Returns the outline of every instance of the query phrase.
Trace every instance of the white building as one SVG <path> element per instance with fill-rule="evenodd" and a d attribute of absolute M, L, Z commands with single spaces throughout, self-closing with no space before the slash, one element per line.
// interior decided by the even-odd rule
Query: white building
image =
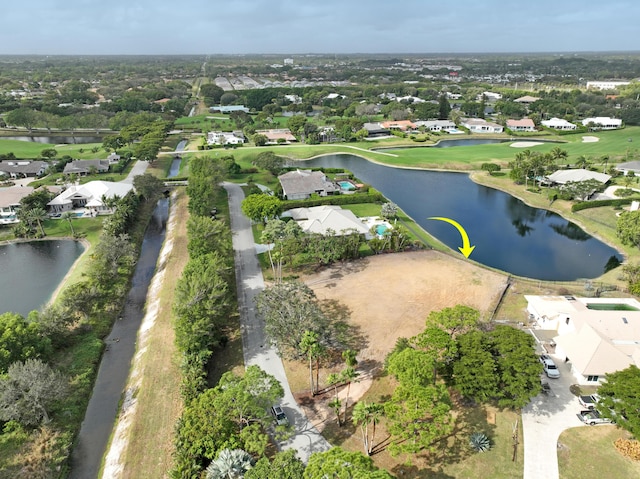
<path fill-rule="evenodd" d="M 588 81 L 586 85 L 586 89 L 594 88 L 592 89 L 607 90 L 614 90 L 621 86 L 629 85 L 632 82 L 628 81 Z"/>
<path fill-rule="evenodd" d="M 471 118 L 469 119 L 465 119 L 461 121 L 461 125 L 469 129 L 473 133 L 502 133 L 504 130 L 503 126 L 495 123 L 489 122 L 483 119 L 475 118 Z"/>
<path fill-rule="evenodd" d="M 426 130 L 433 132 L 447 131 L 457 130 L 456 124 L 452 121 L 448 120 L 421 120 L 419 121 L 415 121 L 414 123 L 417 127 L 424 126 Z"/>
<path fill-rule="evenodd" d="M 568 131 L 570 130 L 574 130 L 578 127 L 576 125 L 563 119 L 556 118 L 554 117 L 549 120 L 545 120 L 541 121 L 541 124 L 546 127 L 551 128 L 558 130 L 564 130 Z"/>
<path fill-rule="evenodd" d="M 73 185 L 69 187 L 47 204 L 50 213 L 60 213 L 77 209 L 83 209 L 87 210 L 93 214 L 109 214 L 113 213 L 113 209 L 106 204 L 110 200 L 116 197 L 121 198 L 133 190 L 133 185 L 128 183 L 100 181 L 92 181 L 82 185 Z"/>
<path fill-rule="evenodd" d="M 325 235 L 331 234 L 336 235 L 359 234 L 364 234 L 370 240 L 372 236 L 367 227 L 352 211 L 343 209 L 339 206 L 331 205 L 325 205 L 316 207 L 304 208 L 297 208 L 286 211 L 283 215 L 291 217 L 297 222 L 305 233 L 313 233 Z"/>
<path fill-rule="evenodd" d="M 622 120 L 608 117 L 591 117 L 589 118 L 585 118 L 582 122 L 583 126 L 588 126 L 592 124 L 594 128 L 606 130 L 607 129 L 619 129 L 622 125 Z"/>
<path fill-rule="evenodd" d="M 528 303 L 527 310 L 531 319 L 537 323 L 537 327 L 557 334 L 553 339 L 556 346 L 555 354 L 559 359 L 570 363 L 572 372 L 579 384 L 598 384 L 604 379 L 604 375 L 624 369 L 631 365 L 640 366 L 640 302 L 633 298 L 584 298 L 569 296 L 524 296 Z"/>
<path fill-rule="evenodd" d="M 242 144 L 244 143 L 244 139 L 237 136 L 233 133 L 218 131 L 212 131 L 207 134 L 207 145 L 225 145 L 229 144 L 233 145 Z"/>
<path fill-rule="evenodd" d="M 498 93 L 486 91 L 479 95 L 478 96 L 478 101 L 480 101 L 483 99 L 483 95 L 488 101 L 496 101 L 502 99 L 502 95 Z"/>
<path fill-rule="evenodd" d="M 528 118 L 524 118 L 522 119 L 508 119 L 506 122 L 506 127 L 512 131 L 525 132 L 531 132 L 535 131 L 535 125 L 532 119 Z"/>

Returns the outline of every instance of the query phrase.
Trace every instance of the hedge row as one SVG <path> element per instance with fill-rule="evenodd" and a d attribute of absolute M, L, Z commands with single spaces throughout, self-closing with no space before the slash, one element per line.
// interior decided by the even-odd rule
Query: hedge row
<path fill-rule="evenodd" d="M 629 197 L 625 198 L 604 200 L 588 201 L 577 203 L 571 206 L 572 212 L 576 212 L 582 210 L 591 208 L 595 208 L 605 206 L 621 206 L 631 204 L 632 201 L 640 201 L 640 197 Z"/>
<path fill-rule="evenodd" d="M 382 203 L 386 201 L 386 198 L 380 193 L 376 191 L 372 191 L 366 194 L 340 195 L 331 196 L 301 200 L 291 200 L 283 201 L 283 209 L 285 210 L 303 207 L 310 207 L 326 205 L 343 205 L 350 204 L 373 203 Z"/>

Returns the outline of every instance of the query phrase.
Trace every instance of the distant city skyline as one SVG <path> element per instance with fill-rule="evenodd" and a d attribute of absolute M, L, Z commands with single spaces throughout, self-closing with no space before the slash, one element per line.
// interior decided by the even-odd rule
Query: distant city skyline
<path fill-rule="evenodd" d="M 496 0 L 445 2 L 441 0 L 406 0 L 396 3 L 378 0 L 326 0 L 307 4 L 300 0 L 183 0 L 176 2 L 157 0 L 32 0 L 27 4 L 8 3 L 2 7 L 3 26 L 0 32 L 0 54 L 81 55 L 124 54 L 252 54 L 373 53 L 521 53 L 640 51 L 640 36 L 636 25 L 640 14 L 640 3 L 635 0 L 613 0 L 597 5 L 577 0 L 523 2 L 516 5 Z"/>

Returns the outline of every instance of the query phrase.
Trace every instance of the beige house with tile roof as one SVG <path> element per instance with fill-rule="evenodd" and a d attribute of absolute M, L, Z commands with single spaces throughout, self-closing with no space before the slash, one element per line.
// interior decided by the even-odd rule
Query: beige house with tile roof
<path fill-rule="evenodd" d="M 553 331 L 558 334 L 553 338 L 556 345 L 555 356 L 570 363 L 572 372 L 579 384 L 599 384 L 604 378 L 605 374 L 619 371 L 631 365 L 640 366 L 640 302 L 633 298 L 585 298 L 569 296 L 524 296 L 528 303 L 527 309 L 531 319 L 535 321 L 538 328 Z"/>

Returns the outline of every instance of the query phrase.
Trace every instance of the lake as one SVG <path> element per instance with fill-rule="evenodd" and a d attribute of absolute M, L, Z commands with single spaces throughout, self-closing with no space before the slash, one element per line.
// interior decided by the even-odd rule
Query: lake
<path fill-rule="evenodd" d="M 362 181 L 371 185 L 400 207 L 424 229 L 455 251 L 462 245 L 460 233 L 448 223 L 427 219 L 431 217 L 447 217 L 460 223 L 468 234 L 471 244 L 476 246 L 469 259 L 520 276 L 544 280 L 567 281 L 581 279 L 595 278 L 603 274 L 605 265 L 612 256 L 622 257 L 618 251 L 584 232 L 579 226 L 550 211 L 531 207 L 509 194 L 474 183 L 466 173 L 458 173 L 394 168 L 373 163 L 353 155 L 342 154 L 325 156 L 295 163 L 301 167 L 318 166 L 347 169 Z"/>
<path fill-rule="evenodd" d="M 7 312 L 15 312 L 25 316 L 32 310 L 38 310 L 47 303 L 73 264 L 84 251 L 84 246 L 79 242 L 71 240 L 49 240 L 9 244 L 0 246 L 0 314 Z"/>

